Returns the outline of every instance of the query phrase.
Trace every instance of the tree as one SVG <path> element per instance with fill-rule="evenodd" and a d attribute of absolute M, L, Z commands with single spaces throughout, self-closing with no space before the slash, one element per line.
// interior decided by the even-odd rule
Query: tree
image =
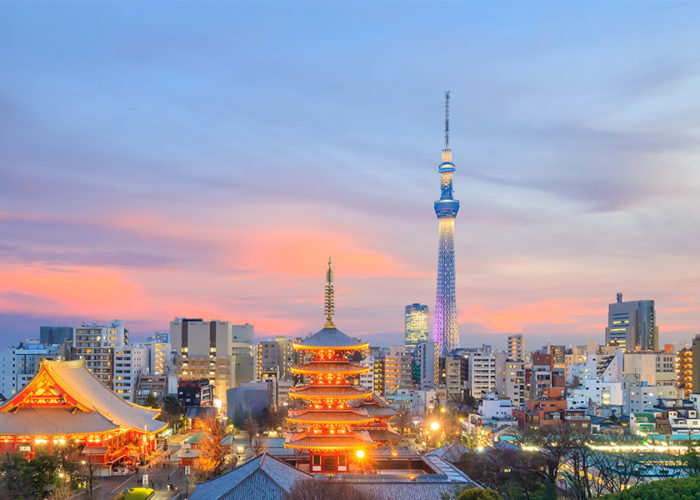
<path fill-rule="evenodd" d="M 643 484 L 623 491 L 619 493 L 606 495 L 600 498 L 604 500 L 637 500 L 660 499 L 693 499 L 697 498 L 696 494 L 700 489 L 700 475 L 694 477 L 666 479 Z"/>
<path fill-rule="evenodd" d="M 568 426 L 565 425 L 561 427 L 551 428 L 540 428 L 535 430 L 531 430 L 520 435 L 518 439 L 522 444 L 535 445 L 538 449 L 538 454 L 542 457 L 543 463 L 541 467 L 537 472 L 547 483 L 549 494 L 554 499 L 556 495 L 556 482 L 562 466 L 567 460 L 572 449 L 579 442 Z"/>
<path fill-rule="evenodd" d="M 5 498 L 24 498 L 29 488 L 28 474 L 29 468 L 29 462 L 25 457 L 18 453 L 14 454 L 6 453 L 3 461 L 0 465 L 2 490 L 5 494 Z"/>
<path fill-rule="evenodd" d="M 160 406 L 154 394 L 153 393 L 149 393 L 145 400 L 143 405 L 148 407 L 155 408 L 160 408 Z"/>
<path fill-rule="evenodd" d="M 162 415 L 171 426 L 175 427 L 185 413 L 176 395 L 167 395 L 163 400 L 162 411 Z"/>
<path fill-rule="evenodd" d="M 317 500 L 340 499 L 365 500 L 384 500 L 370 492 L 364 491 L 347 482 L 337 482 L 319 479 L 304 479 L 296 482 L 289 492 L 285 494 L 285 500 Z"/>
<path fill-rule="evenodd" d="M 251 412 L 249 412 L 247 417 L 243 423 L 242 427 L 248 435 L 249 443 L 249 448 L 252 448 L 253 438 L 258 433 L 259 429 L 258 423 Z"/>
<path fill-rule="evenodd" d="M 252 449 L 254 455 L 256 456 L 262 452 L 264 450 L 265 446 L 265 442 L 262 436 L 258 435 L 256 435 L 253 439 L 251 445 L 251 451 Z"/>
<path fill-rule="evenodd" d="M 682 456 L 682 460 L 686 467 L 689 476 L 696 476 L 700 475 L 700 454 L 697 447 L 699 443 L 696 441 L 689 444 L 687 452 Z"/>
<path fill-rule="evenodd" d="M 399 432 L 401 438 L 403 438 L 405 433 L 406 428 L 410 427 L 411 421 L 411 417 L 409 409 L 402 407 L 399 411 L 399 413 L 393 417 L 391 421 Z"/>
<path fill-rule="evenodd" d="M 215 418 L 207 419 L 204 428 L 204 435 L 200 443 L 200 450 L 198 476 L 199 480 L 205 480 L 220 475 L 223 469 L 226 459 L 230 452 L 230 447 L 222 444 L 223 439 L 226 435 L 226 424 Z"/>
<path fill-rule="evenodd" d="M 464 489 L 457 497 L 456 500 L 502 500 L 502 497 L 495 491 L 490 489 L 474 488 Z"/>

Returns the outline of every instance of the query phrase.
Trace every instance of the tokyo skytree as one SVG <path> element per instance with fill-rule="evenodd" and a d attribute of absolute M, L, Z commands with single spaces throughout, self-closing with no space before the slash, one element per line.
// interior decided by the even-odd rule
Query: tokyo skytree
<path fill-rule="evenodd" d="M 449 90 L 445 95 L 445 148 L 442 152 L 442 162 L 438 168 L 441 178 L 441 195 L 439 200 L 434 203 L 434 208 L 439 224 L 439 242 L 437 280 L 436 303 L 434 311 L 433 340 L 439 347 L 440 354 L 445 355 L 459 346 L 459 336 L 457 324 L 455 289 L 454 229 L 454 224 L 459 208 L 459 201 L 453 198 L 452 179 L 455 169 L 449 144 Z"/>

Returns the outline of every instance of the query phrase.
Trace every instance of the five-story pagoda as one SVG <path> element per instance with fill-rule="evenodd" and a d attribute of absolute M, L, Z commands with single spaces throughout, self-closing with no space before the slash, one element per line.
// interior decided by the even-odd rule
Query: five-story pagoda
<path fill-rule="evenodd" d="M 323 329 L 293 346 L 296 351 L 302 351 L 311 361 L 292 367 L 293 373 L 303 375 L 308 385 L 298 386 L 290 391 L 290 397 L 301 399 L 304 404 L 303 408 L 289 411 L 288 421 L 294 430 L 286 434 L 285 447 L 309 451 L 310 472 L 347 472 L 351 461 L 362 461 L 368 449 L 378 444 L 371 439 L 368 432 L 355 429 L 372 421 L 366 412 L 353 408 L 352 402 L 372 395 L 372 391 L 351 384 L 349 378 L 368 372 L 369 368 L 349 361 L 348 355 L 360 351 L 367 351 L 369 343 L 362 343 L 338 330 L 333 323 L 334 299 L 333 274 L 330 261 L 327 276 L 325 310 L 327 319 Z"/>

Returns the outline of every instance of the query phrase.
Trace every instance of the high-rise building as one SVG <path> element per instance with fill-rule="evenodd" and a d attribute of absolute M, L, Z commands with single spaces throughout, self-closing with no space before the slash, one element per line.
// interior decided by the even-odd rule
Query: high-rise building
<path fill-rule="evenodd" d="M 525 353 L 526 345 L 524 336 L 521 334 L 508 335 L 507 356 L 508 361 L 525 361 Z"/>
<path fill-rule="evenodd" d="M 139 374 L 148 374 L 150 371 L 153 344 L 147 343 L 136 344 L 128 345 L 115 349 L 114 356 L 114 391 L 127 401 L 135 401 L 135 392 L 137 381 Z"/>
<path fill-rule="evenodd" d="M 406 353 L 402 346 L 392 346 L 389 355 L 385 357 L 384 364 L 384 372 L 385 394 L 395 393 L 399 389 L 407 389 L 413 386 L 412 368 L 413 360 L 411 356 Z"/>
<path fill-rule="evenodd" d="M 692 345 L 692 393 L 700 393 L 700 333 L 694 339 Z"/>
<path fill-rule="evenodd" d="M 497 387 L 498 379 L 501 378 L 506 357 L 506 353 L 494 353 L 486 354 L 477 352 L 469 354 L 469 381 L 471 394 L 474 398 L 481 399 L 488 393 L 494 391 Z"/>
<path fill-rule="evenodd" d="M 681 348 L 676 355 L 676 363 L 677 385 L 678 389 L 682 392 L 684 398 L 688 398 L 693 391 L 693 352 L 692 348 Z"/>
<path fill-rule="evenodd" d="M 608 324 L 606 331 L 606 344 L 615 346 L 628 351 L 657 351 L 659 347 L 659 331 L 656 321 L 655 300 L 645 300 L 622 302 L 622 293 L 618 293 L 616 302 L 609 305 Z"/>
<path fill-rule="evenodd" d="M 290 380 L 294 378 L 291 368 L 295 363 L 296 358 L 292 339 L 283 336 L 279 336 L 272 340 L 265 340 L 258 343 L 257 347 L 256 370 L 257 381 L 261 381 L 265 378 L 272 376 Z"/>
<path fill-rule="evenodd" d="M 431 389 L 436 387 L 439 383 L 439 349 L 437 343 L 428 341 L 420 341 L 416 347 L 415 358 L 415 363 L 418 368 L 418 376 L 419 386 L 421 390 Z"/>
<path fill-rule="evenodd" d="M 110 326 L 105 326 L 94 324 L 84 324 L 80 327 L 75 329 L 73 340 L 73 359 L 84 359 L 87 367 L 108 389 L 114 389 L 114 352 L 116 348 L 122 348 L 128 344 L 128 332 L 124 326 L 124 321 L 118 319 L 111 322 Z"/>
<path fill-rule="evenodd" d="M 74 328 L 66 326 L 40 326 L 40 343 L 44 345 L 62 344 L 68 340 L 72 341 L 74 333 Z"/>
<path fill-rule="evenodd" d="M 433 341 L 438 343 L 441 355 L 445 355 L 459 347 L 459 335 L 458 331 L 455 289 L 454 230 L 455 221 L 459 208 L 459 201 L 454 199 L 453 194 L 452 177 L 456 167 L 452 162 L 452 155 L 449 146 L 449 91 L 446 95 L 445 139 L 445 148 L 442 153 L 442 161 L 438 169 L 441 176 L 441 195 L 439 200 L 434 203 L 434 209 L 439 222 L 439 243 L 436 298 L 436 303 L 434 312 Z"/>
<path fill-rule="evenodd" d="M 428 341 L 429 327 L 429 317 L 428 306 L 416 303 L 405 306 L 405 341 L 404 343 L 407 348 L 415 348 L 418 343 L 424 341 Z"/>
<path fill-rule="evenodd" d="M 176 371 L 181 380 L 194 380 L 207 379 L 214 388 L 214 402 L 219 405 L 225 406 L 226 391 L 234 385 L 235 367 L 233 353 L 233 330 L 230 322 L 217 320 L 207 321 L 200 319 L 176 318 L 170 323 L 170 337 L 172 348 L 176 354 Z"/>

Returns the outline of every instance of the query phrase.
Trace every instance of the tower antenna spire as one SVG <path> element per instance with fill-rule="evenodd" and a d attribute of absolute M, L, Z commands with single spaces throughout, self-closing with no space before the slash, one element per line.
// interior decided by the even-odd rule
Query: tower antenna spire
<path fill-rule="evenodd" d="M 335 328 L 332 318 L 334 311 L 334 292 L 333 279 L 332 262 L 329 256 L 328 269 L 326 275 L 326 294 L 324 311 L 326 314 L 326 322 L 323 328 Z"/>
<path fill-rule="evenodd" d="M 449 149 L 449 106 L 450 92 L 449 90 L 445 92 L 445 149 Z"/>

